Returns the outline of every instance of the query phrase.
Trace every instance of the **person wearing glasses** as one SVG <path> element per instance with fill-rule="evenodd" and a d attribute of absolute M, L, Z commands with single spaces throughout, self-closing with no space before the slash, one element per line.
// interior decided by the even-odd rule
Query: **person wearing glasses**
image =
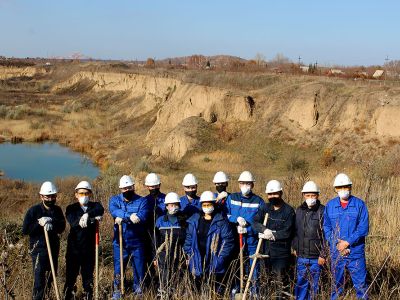
<path fill-rule="evenodd" d="M 64 289 L 65 300 L 75 299 L 74 295 L 76 291 L 76 279 L 80 272 L 82 279 L 82 284 L 84 291 L 84 299 L 92 299 L 93 295 L 93 276 L 95 261 L 95 247 L 96 221 L 101 221 L 102 217 L 104 213 L 104 209 L 101 203 L 92 201 L 93 197 L 92 188 L 89 182 L 85 181 L 81 181 L 75 188 L 75 194 L 76 202 L 66 207 L 66 218 L 70 226 L 70 231 L 68 236 L 66 258 L 66 281 Z"/>

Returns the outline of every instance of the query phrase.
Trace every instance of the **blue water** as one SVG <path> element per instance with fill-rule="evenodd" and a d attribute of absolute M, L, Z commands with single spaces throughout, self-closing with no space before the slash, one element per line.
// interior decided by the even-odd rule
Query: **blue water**
<path fill-rule="evenodd" d="M 41 144 L 25 143 L 20 144 L 0 143 L 0 170 L 4 172 L 4 177 L 14 179 L 18 179 L 26 181 L 41 182 L 49 180 L 53 181 L 56 177 L 59 178 L 71 176 L 87 177 L 93 179 L 99 175 L 99 169 L 86 157 L 79 153 L 72 151 L 68 148 L 55 143 L 45 143 Z"/>

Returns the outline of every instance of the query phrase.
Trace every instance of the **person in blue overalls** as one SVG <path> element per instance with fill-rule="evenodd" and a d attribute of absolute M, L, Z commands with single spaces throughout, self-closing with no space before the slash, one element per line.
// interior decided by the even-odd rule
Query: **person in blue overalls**
<path fill-rule="evenodd" d="M 186 233 L 186 237 L 183 249 L 188 259 L 188 263 L 189 271 L 194 277 L 197 289 L 199 290 L 202 284 L 206 282 L 215 283 L 215 291 L 221 295 L 223 292 L 222 282 L 226 271 L 230 253 L 234 247 L 234 237 L 229 222 L 222 214 L 215 211 L 215 194 L 209 190 L 202 193 L 200 200 L 202 211 L 193 215 L 187 221 L 188 226 Z"/>
<path fill-rule="evenodd" d="M 344 292 L 344 274 L 346 268 L 349 271 L 356 293 L 358 299 L 368 299 L 366 277 L 367 275 L 365 253 L 365 239 L 368 234 L 369 228 L 369 217 L 366 205 L 362 200 L 356 197 L 351 194 L 352 183 L 349 177 L 345 174 L 341 173 L 336 176 L 334 182 L 334 187 L 339 197 L 330 200 L 326 205 L 324 216 L 323 231 L 328 242 L 331 256 L 331 269 L 333 276 L 333 286 L 331 295 L 331 299 L 336 299 Z"/>
<path fill-rule="evenodd" d="M 180 281 L 181 272 L 179 272 L 183 256 L 182 248 L 186 237 L 186 217 L 180 209 L 180 202 L 179 195 L 173 192 L 169 192 L 165 198 L 165 214 L 159 217 L 156 221 L 155 228 L 156 239 L 155 258 L 154 265 L 158 268 L 160 276 L 159 277 L 159 281 L 158 296 L 163 299 L 173 295 L 173 288 L 167 283 Z"/>
<path fill-rule="evenodd" d="M 145 272 L 145 258 L 144 247 L 147 236 L 146 231 L 143 227 L 149 215 L 149 209 L 147 201 L 143 198 L 135 193 L 134 182 L 130 176 L 125 175 L 120 178 L 119 186 L 121 193 L 117 195 L 112 196 L 109 201 L 109 210 L 115 222 L 114 229 L 113 249 L 114 263 L 114 286 L 113 299 L 121 299 L 121 293 L 120 286 L 121 282 L 119 232 L 119 225 L 122 225 L 123 249 L 123 266 L 125 270 L 129 257 L 131 256 L 134 280 L 133 285 L 133 293 L 136 295 L 142 295 L 142 289 L 141 284 L 143 280 Z"/>
<path fill-rule="evenodd" d="M 312 181 L 307 181 L 302 190 L 303 200 L 302 204 L 297 208 L 296 212 L 295 235 L 292 244 L 294 250 L 297 257 L 297 277 L 295 289 L 295 296 L 297 300 L 313 299 L 317 298 L 318 292 L 319 280 L 322 268 L 326 260 L 326 254 L 322 227 L 324 210 L 325 206 L 320 203 L 319 199 L 320 190 L 316 183 Z"/>
<path fill-rule="evenodd" d="M 265 205 L 264 200 L 260 197 L 252 192 L 255 180 L 254 176 L 249 171 L 245 171 L 240 174 L 238 181 L 241 192 L 237 193 L 233 193 L 228 196 L 226 202 L 226 213 L 231 224 L 237 228 L 236 241 L 235 245 L 239 245 L 239 236 L 242 235 L 244 247 L 243 252 L 245 256 L 250 256 L 255 254 L 258 242 L 258 233 L 252 227 L 253 219 L 257 214 Z M 258 263 L 253 274 L 253 280 L 258 280 L 259 265 Z M 232 294 L 237 293 L 238 287 L 233 287 Z M 251 288 L 253 293 L 257 292 L 256 285 Z M 252 259 L 250 259 L 250 266 L 252 262 Z"/>
<path fill-rule="evenodd" d="M 200 212 L 201 208 L 200 203 L 200 197 L 197 195 L 198 181 L 197 179 L 193 174 L 189 173 L 184 176 L 182 183 L 182 184 L 184 188 L 185 195 L 180 198 L 181 204 L 180 202 L 182 212 L 189 217 L 193 215 L 195 213 Z"/>

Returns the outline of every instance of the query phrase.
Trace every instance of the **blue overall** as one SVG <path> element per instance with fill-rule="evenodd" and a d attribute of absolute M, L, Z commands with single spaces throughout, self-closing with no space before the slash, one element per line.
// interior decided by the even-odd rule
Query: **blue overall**
<path fill-rule="evenodd" d="M 331 297 L 331 299 L 336 299 L 343 293 L 344 285 L 344 271 L 346 267 L 349 270 L 358 299 L 368 299 L 366 277 L 367 274 L 365 256 L 365 238 L 368 234 L 369 228 L 369 220 L 368 211 L 365 203 L 360 199 L 351 195 L 346 208 L 342 208 L 339 197 L 334 198 L 327 203 L 324 215 L 324 223 L 323 227 L 325 237 L 329 244 L 331 256 L 332 265 L 331 265 L 334 282 Z M 349 248 L 350 252 L 349 256 L 342 257 L 336 247 L 338 239 L 345 240 L 350 244 Z"/>
<path fill-rule="evenodd" d="M 200 197 L 196 196 L 197 197 L 193 198 L 191 202 L 190 201 L 187 196 L 188 195 L 183 195 L 185 196 L 180 197 L 180 208 L 183 213 L 184 214 L 188 217 L 192 216 L 192 215 L 201 211 Z"/>
<path fill-rule="evenodd" d="M 146 237 L 146 231 L 143 227 L 149 215 L 149 207 L 146 199 L 135 194 L 130 201 L 125 201 L 121 193 L 110 198 L 109 205 L 110 212 L 114 219 L 117 217 L 123 218 L 122 227 L 123 251 L 123 265 L 125 270 L 129 257 L 132 256 L 132 264 L 134 281 L 133 282 L 133 291 L 136 293 L 141 293 L 141 283 L 144 277 L 145 269 L 145 263 L 144 246 Z M 114 261 L 114 290 L 118 290 L 120 285 L 120 260 L 119 227 L 116 223 L 114 226 L 113 253 Z M 130 216 L 135 212 L 141 221 L 137 224 L 133 224 L 130 219 Z"/>
<path fill-rule="evenodd" d="M 244 197 L 241 193 L 231 193 L 227 198 L 225 203 L 226 205 L 226 211 L 229 221 L 233 224 L 237 226 L 238 225 L 237 220 L 239 216 L 244 218 L 247 223 L 246 228 L 248 233 L 243 235 L 243 244 L 244 242 L 243 254 L 249 256 L 255 254 L 258 242 L 258 233 L 252 228 L 253 219 L 261 208 L 265 206 L 264 200 L 260 197 L 252 193 L 248 197 Z M 259 263 L 257 263 L 253 274 L 253 278 L 254 280 L 258 279 L 259 275 Z M 250 266 L 252 263 L 252 259 L 250 259 Z M 247 268 L 247 272 L 249 272 L 249 268 Z M 239 244 L 239 241 L 236 242 Z"/>

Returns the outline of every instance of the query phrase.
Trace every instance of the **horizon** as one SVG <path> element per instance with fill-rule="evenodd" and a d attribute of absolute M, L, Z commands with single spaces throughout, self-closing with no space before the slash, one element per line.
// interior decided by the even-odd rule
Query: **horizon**
<path fill-rule="evenodd" d="M 400 4 L 395 1 L 355 1 L 351 3 L 341 0 L 334 3 L 321 3 L 315 0 L 304 3 L 268 3 L 253 1 L 242 3 L 238 1 L 220 1 L 216 3 L 208 0 L 200 3 L 187 3 L 174 0 L 166 3 L 160 0 L 143 3 L 132 3 L 126 0 L 115 3 L 104 1 L 88 1 L 83 4 L 76 0 L 58 3 L 48 0 L 23 2 L 19 0 L 0 0 L 0 26 L 7 29 L 2 35 L 0 46 L 0 56 L 24 58 L 49 58 L 60 57 L 67 58 L 76 53 L 98 60 L 131 61 L 144 61 L 149 57 L 161 60 L 199 54 L 207 57 L 219 55 L 234 56 L 249 60 L 261 53 L 268 62 L 278 54 L 282 54 L 297 64 L 299 56 L 304 65 L 317 62 L 322 66 L 383 66 L 387 61 L 400 59 L 400 42 L 395 37 L 400 24 L 397 14 L 400 9 Z"/>

